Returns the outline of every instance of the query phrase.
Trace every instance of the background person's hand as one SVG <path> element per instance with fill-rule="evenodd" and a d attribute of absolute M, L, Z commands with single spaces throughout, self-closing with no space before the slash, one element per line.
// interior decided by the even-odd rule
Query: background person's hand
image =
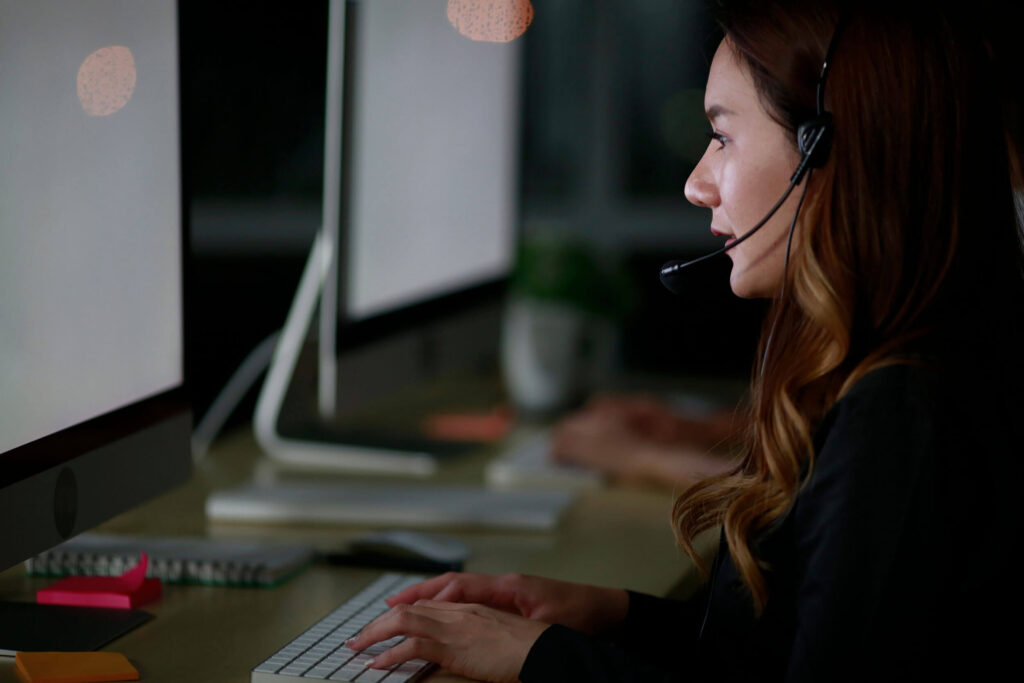
<path fill-rule="evenodd" d="M 590 399 L 582 409 L 568 416 L 568 420 L 577 417 L 600 417 L 620 425 L 628 430 L 644 434 L 646 438 L 661 442 L 673 442 L 679 438 L 679 415 L 666 403 L 656 398 L 644 395 L 598 394 Z"/>
<path fill-rule="evenodd" d="M 637 460 L 643 458 L 649 450 L 661 451 L 665 449 L 661 442 L 633 428 L 621 414 L 594 410 L 587 410 L 565 417 L 552 431 L 550 457 L 558 462 L 575 464 L 600 471 L 615 479 L 628 479 L 637 468 Z"/>
<path fill-rule="evenodd" d="M 588 633 L 598 633 L 616 625 L 625 618 L 628 607 L 628 595 L 624 590 L 585 585 L 519 574 L 509 574 L 498 576 L 462 573 L 447 573 L 407 588 L 386 600 L 390 606 L 409 605 L 425 599 L 434 601 L 456 603 L 476 603 L 531 619 L 551 624 L 556 623 Z"/>
<path fill-rule="evenodd" d="M 703 449 L 712 449 L 736 437 L 739 429 L 734 412 L 721 410 L 698 416 L 684 416 L 663 400 L 648 395 L 637 395 L 599 394 L 589 400 L 585 407 L 567 417 L 587 416 L 600 417 L 619 424 L 646 439 L 664 444 L 685 445 Z"/>
<path fill-rule="evenodd" d="M 404 636 L 405 640 L 375 656 L 370 666 L 375 669 L 385 669 L 412 659 L 423 659 L 435 663 L 452 672 L 475 679 L 497 683 L 510 683 L 517 680 L 530 649 L 549 624 L 483 605 L 420 600 L 413 604 L 401 604 L 372 622 L 346 644 L 352 649 L 361 650 L 396 636 Z"/>
<path fill-rule="evenodd" d="M 727 471 L 735 464 L 728 456 L 713 450 L 724 445 L 737 431 L 732 413 L 717 413 L 700 420 L 677 416 L 664 402 L 644 397 L 598 396 L 583 409 L 564 418 L 552 431 L 551 456 L 554 460 L 585 466 L 607 474 L 616 481 L 653 483 L 673 487 L 685 487 L 709 476 Z"/>

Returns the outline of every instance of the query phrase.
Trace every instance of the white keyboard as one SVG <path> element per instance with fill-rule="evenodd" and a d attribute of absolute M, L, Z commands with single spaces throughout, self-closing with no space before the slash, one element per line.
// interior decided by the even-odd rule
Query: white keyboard
<path fill-rule="evenodd" d="M 396 683 L 404 683 L 418 679 L 433 669 L 433 665 L 423 660 L 411 660 L 390 669 L 367 669 L 365 663 L 403 640 L 401 636 L 378 643 L 360 653 L 345 647 L 346 642 L 374 619 L 389 609 L 384 599 L 407 587 L 423 580 L 428 577 L 393 573 L 382 575 L 368 587 L 330 613 L 254 669 L 251 674 L 251 683 L 281 683 L 285 681 L 318 680 Z"/>
<path fill-rule="evenodd" d="M 210 520 L 251 523 L 336 523 L 386 525 L 401 527 L 435 527 L 448 526 L 547 531 L 555 528 L 562 513 L 574 499 L 571 491 L 498 491 L 479 486 L 440 485 L 396 483 L 330 482 L 305 480 L 265 484 L 248 484 L 236 489 L 216 491 L 206 498 L 206 513 Z"/>

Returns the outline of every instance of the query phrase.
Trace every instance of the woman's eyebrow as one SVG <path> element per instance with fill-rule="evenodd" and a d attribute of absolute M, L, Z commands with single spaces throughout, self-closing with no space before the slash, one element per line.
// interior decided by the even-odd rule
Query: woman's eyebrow
<path fill-rule="evenodd" d="M 717 118 L 728 115 L 734 115 L 735 112 L 719 104 L 714 104 L 706 109 L 705 114 L 709 121 L 713 121 Z"/>

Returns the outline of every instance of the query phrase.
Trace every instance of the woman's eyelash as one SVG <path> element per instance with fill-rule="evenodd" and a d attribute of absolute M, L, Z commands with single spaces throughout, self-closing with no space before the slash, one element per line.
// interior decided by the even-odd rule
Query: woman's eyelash
<path fill-rule="evenodd" d="M 716 141 L 721 145 L 719 149 L 723 148 L 728 140 L 726 137 L 718 133 L 713 130 L 709 130 L 705 133 L 709 139 Z"/>

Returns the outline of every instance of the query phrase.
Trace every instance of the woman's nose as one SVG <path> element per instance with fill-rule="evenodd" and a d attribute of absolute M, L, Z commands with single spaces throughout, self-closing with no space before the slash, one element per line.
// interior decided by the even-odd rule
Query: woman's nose
<path fill-rule="evenodd" d="M 697 206 L 705 208 L 714 208 L 720 201 L 716 185 L 708 176 L 703 163 L 699 163 L 687 179 L 684 189 L 684 193 L 688 201 Z"/>

